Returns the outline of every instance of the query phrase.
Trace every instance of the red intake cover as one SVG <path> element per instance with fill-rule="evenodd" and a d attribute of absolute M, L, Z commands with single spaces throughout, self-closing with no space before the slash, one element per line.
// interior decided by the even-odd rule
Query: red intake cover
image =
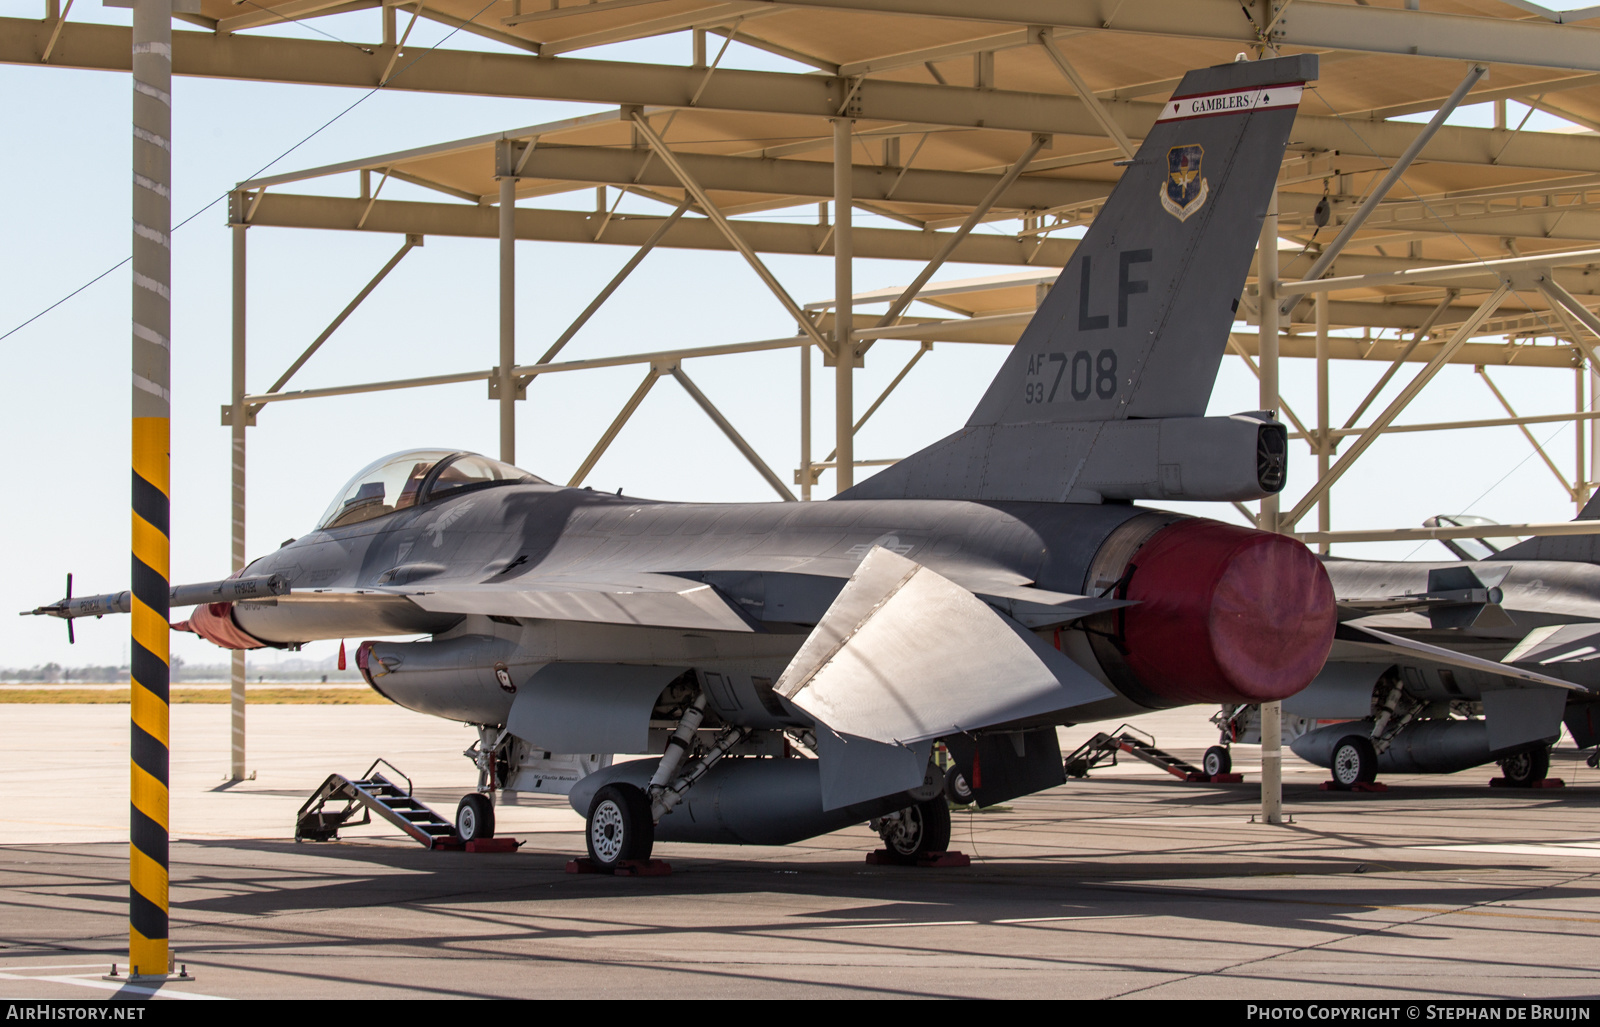
<path fill-rule="evenodd" d="M 1334 593 L 1325 569 L 1308 547 L 1289 537 L 1203 519 L 1185 519 L 1160 530 L 1135 554 L 1125 597 L 1140 604 L 1124 609 L 1123 632 L 1128 667 L 1146 689 L 1176 703 L 1255 703 L 1281 700 L 1303 689 L 1321 669 L 1330 650 L 1337 619 Z"/>

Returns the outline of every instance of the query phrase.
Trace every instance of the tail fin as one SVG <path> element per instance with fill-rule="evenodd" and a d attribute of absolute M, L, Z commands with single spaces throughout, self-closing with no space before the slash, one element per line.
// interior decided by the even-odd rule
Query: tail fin
<path fill-rule="evenodd" d="M 1487 559 L 1493 560 L 1536 560 L 1593 563 L 1600 564 L 1600 535 L 1586 535 L 1536 536 L 1502 550 Z M 1585 505 L 1575 519 L 1580 521 L 1600 519 L 1600 492 L 1597 492 Z"/>
<path fill-rule="evenodd" d="M 1305 55 L 1189 71 L 968 422 L 966 429 L 874 476 L 847 493 L 852 498 L 926 497 L 1049 500 L 1115 498 L 1254 499 L 1282 488 L 1280 444 L 1275 468 L 1260 466 L 1264 427 L 1281 443 L 1282 429 L 1248 418 L 1203 418 L 1305 82 L 1316 76 L 1317 57 Z M 1163 429 L 1152 419 L 1187 421 Z M 1217 448 L 1244 451 L 1224 458 Z"/>

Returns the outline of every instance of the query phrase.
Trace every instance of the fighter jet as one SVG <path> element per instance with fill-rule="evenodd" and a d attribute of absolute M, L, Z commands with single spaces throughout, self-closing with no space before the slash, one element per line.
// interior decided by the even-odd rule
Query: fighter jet
<path fill-rule="evenodd" d="M 355 661 L 374 690 L 407 708 L 478 726 L 479 791 L 462 799 L 455 826 L 463 839 L 492 836 L 495 792 L 561 792 L 586 819 L 589 858 L 602 869 L 649 858 L 655 841 L 785 844 L 868 820 L 896 856 L 913 859 L 948 847 L 950 823 L 936 746 L 985 805 L 1052 786 L 1064 780 L 1055 726 L 1192 703 L 1272 701 L 1296 693 L 1321 669 L 1337 625 L 1332 587 L 1314 555 L 1291 538 L 1133 505 L 1138 500 L 1257 500 L 1284 487 L 1285 428 L 1265 412 L 1206 417 L 1206 408 L 1303 86 L 1317 72 L 1313 55 L 1198 69 L 1187 74 L 1023 336 L 962 429 L 824 503 L 715 505 L 652 501 L 558 486 L 482 455 L 441 449 L 385 456 L 349 480 L 311 532 L 250 564 L 237 579 L 174 590 L 174 602 L 202 603 L 180 626 L 231 649 L 364 636 Z M 72 617 L 128 608 L 126 594 L 64 600 L 31 612 Z"/>
<path fill-rule="evenodd" d="M 1324 558 L 1338 600 L 1340 624 L 1328 663 L 1309 687 L 1284 702 L 1285 738 L 1299 757 L 1332 770 L 1332 786 L 1348 790 L 1373 783 L 1379 773 L 1445 773 L 1498 762 L 1506 785 L 1532 788 L 1548 777 L 1551 744 L 1558 739 L 1563 721 L 1580 750 L 1600 743 L 1600 542 L 1594 536 L 1535 537 L 1501 551 L 1485 540 L 1458 540 L 1449 547 L 1463 559 L 1455 563 L 1381 562 Z M 1217 718 L 1224 745 L 1207 751 L 1208 768 L 1225 766 L 1229 741 L 1247 741 L 1258 728 L 1259 710 L 1232 705 Z M 1431 517 L 1426 525 L 1489 523 L 1480 518 Z M 1585 506 L 1578 520 L 1600 517 L 1599 497 Z"/>

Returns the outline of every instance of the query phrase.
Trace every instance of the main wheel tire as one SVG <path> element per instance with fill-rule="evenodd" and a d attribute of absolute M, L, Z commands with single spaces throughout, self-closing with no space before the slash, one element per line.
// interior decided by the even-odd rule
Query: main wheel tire
<path fill-rule="evenodd" d="M 465 795 L 459 802 L 455 822 L 456 834 L 462 842 L 490 839 L 494 837 L 495 829 L 495 819 L 494 808 L 488 797 L 480 793 Z"/>
<path fill-rule="evenodd" d="M 1358 735 L 1351 735 L 1338 740 L 1332 751 L 1331 767 L 1334 787 L 1340 790 L 1349 790 L 1359 783 L 1369 783 L 1375 780 L 1377 769 L 1377 754 L 1369 738 Z"/>
<path fill-rule="evenodd" d="M 961 806 L 971 804 L 974 800 L 974 795 L 970 784 L 957 768 L 951 767 L 947 773 L 945 781 L 944 794 L 946 799 L 949 803 Z"/>
<path fill-rule="evenodd" d="M 1231 753 L 1227 747 L 1219 746 L 1212 746 L 1207 749 L 1204 755 L 1202 766 L 1206 775 L 1213 777 L 1231 772 Z"/>
<path fill-rule="evenodd" d="M 1506 780 L 1513 787 L 1529 787 L 1548 776 L 1550 760 L 1548 748 L 1537 746 L 1514 753 L 1498 762 Z"/>
<path fill-rule="evenodd" d="M 602 869 L 613 869 L 624 861 L 641 861 L 649 859 L 653 846 L 653 825 L 650 802 L 644 791 L 633 785 L 623 783 L 604 786 L 596 794 L 590 806 L 586 826 L 587 847 L 591 860 Z"/>
<path fill-rule="evenodd" d="M 902 858 L 913 859 L 948 849 L 951 832 L 951 821 L 948 803 L 941 797 L 901 809 L 898 819 L 885 822 L 879 834 L 889 851 Z"/>

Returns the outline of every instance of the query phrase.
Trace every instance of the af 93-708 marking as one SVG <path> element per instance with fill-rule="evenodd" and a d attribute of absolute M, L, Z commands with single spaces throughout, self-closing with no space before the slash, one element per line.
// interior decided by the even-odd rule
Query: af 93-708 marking
<path fill-rule="evenodd" d="M 1096 354 L 1083 349 L 1072 353 L 1053 352 L 1036 356 L 1030 359 L 1024 391 L 1026 404 L 1054 403 L 1059 398 L 1080 401 L 1096 397 L 1107 400 L 1115 395 L 1117 384 L 1117 355 L 1113 349 L 1101 349 Z"/>

